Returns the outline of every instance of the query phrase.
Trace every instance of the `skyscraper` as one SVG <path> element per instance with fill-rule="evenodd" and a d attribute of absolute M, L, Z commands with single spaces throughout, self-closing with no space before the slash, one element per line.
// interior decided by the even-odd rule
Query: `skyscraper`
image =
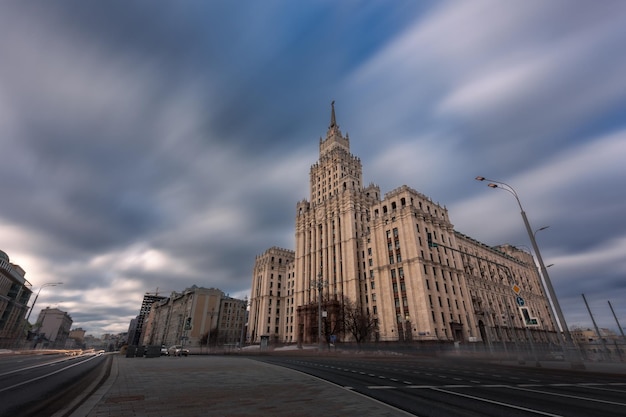
<path fill-rule="evenodd" d="M 330 333 L 339 340 L 349 341 L 353 336 L 333 322 L 341 320 L 345 305 L 352 304 L 376 322 L 376 328 L 369 339 L 378 341 L 469 342 L 500 343 L 521 340 L 530 336 L 535 341 L 554 339 L 556 327 L 552 321 L 537 269 L 531 255 L 512 246 L 490 247 L 455 230 L 447 209 L 410 187 L 403 185 L 381 196 L 380 188 L 372 183 L 364 187 L 361 160 L 350 153 L 350 138 L 339 129 L 333 101 L 329 126 L 325 138 L 319 140 L 319 160 L 310 167 L 310 198 L 296 203 L 295 251 L 273 247 L 257 257 L 253 273 L 249 335 L 252 342 L 258 342 L 264 335 L 275 341 L 309 343 L 315 342 L 319 336 L 320 312 L 317 305 L 322 303 L 323 329 L 327 341 Z"/>

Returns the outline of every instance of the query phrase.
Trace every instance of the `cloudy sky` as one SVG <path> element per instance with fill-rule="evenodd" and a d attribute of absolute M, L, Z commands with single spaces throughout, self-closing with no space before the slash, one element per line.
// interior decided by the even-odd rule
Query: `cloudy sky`
<path fill-rule="evenodd" d="M 599 326 L 618 329 L 606 301 L 611 301 L 622 324 L 626 321 L 626 5 L 623 1 L 432 1 L 191 1 L 153 1 L 5 1 L 0 4 L 0 246 L 24 270 L 36 293 L 43 283 L 63 281 L 63 285 L 43 289 L 31 318 L 47 305 L 70 312 L 75 324 L 94 334 L 126 331 L 146 292 L 170 293 L 194 285 L 219 288 L 233 296 L 249 295 L 254 258 L 272 246 L 294 248 L 295 203 L 308 196 L 308 171 L 318 157 L 318 141 L 328 128 L 331 101 L 335 99 L 338 123 L 351 137 L 351 151 L 362 159 L 365 183 L 377 183 L 385 193 L 405 183 L 447 207 L 457 230 L 489 245 L 508 243 L 523 247 L 531 246 L 514 196 L 474 180 L 477 174 L 513 185 L 534 228 L 551 226 L 536 236 L 570 327 L 592 325 L 580 294 L 585 293 Z"/>

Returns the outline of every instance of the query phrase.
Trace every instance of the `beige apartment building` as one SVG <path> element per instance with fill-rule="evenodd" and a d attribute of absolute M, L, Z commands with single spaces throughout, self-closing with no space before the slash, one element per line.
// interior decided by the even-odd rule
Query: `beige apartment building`
<path fill-rule="evenodd" d="M 180 293 L 174 292 L 170 296 L 154 302 L 144 323 L 141 339 L 143 345 L 164 345 L 168 347 L 174 345 L 183 345 L 193 351 L 198 351 L 211 346 L 237 345 L 241 340 L 246 319 L 246 312 L 247 302 L 227 296 L 220 289 L 193 286 Z"/>
<path fill-rule="evenodd" d="M 491 348 L 521 343 L 558 343 L 556 328 L 533 256 L 510 245 L 490 247 L 456 231 L 446 208 L 434 202 L 428 197 L 404 185 L 381 196 L 379 187 L 373 184 L 363 185 L 361 160 L 350 153 L 350 137 L 342 133 L 337 123 L 333 102 L 329 127 L 324 139 L 319 141 L 319 159 L 310 169 L 310 196 L 296 204 L 295 235 L 295 251 L 273 247 L 256 258 L 253 272 L 248 339 L 257 344 L 264 335 L 271 341 L 287 343 L 316 343 L 318 336 L 318 304 L 324 303 L 323 312 L 350 299 L 377 322 L 377 328 L 370 339 L 382 342 L 437 342 L 480 343 Z M 336 335 L 340 341 L 351 341 L 351 336 L 345 333 Z"/>
<path fill-rule="evenodd" d="M 73 320 L 68 313 L 57 308 L 47 307 L 41 310 L 34 328 L 36 334 L 35 339 L 36 347 L 56 349 L 61 349 L 65 348 L 66 342 L 69 336 Z"/>

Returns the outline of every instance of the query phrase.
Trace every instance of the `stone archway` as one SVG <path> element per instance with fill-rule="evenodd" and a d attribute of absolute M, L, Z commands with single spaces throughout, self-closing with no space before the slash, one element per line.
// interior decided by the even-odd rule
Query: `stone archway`
<path fill-rule="evenodd" d="M 454 322 L 450 322 L 451 335 L 452 335 L 454 341 L 457 342 L 464 343 L 465 339 L 463 331 L 463 325 L 462 323 Z"/>

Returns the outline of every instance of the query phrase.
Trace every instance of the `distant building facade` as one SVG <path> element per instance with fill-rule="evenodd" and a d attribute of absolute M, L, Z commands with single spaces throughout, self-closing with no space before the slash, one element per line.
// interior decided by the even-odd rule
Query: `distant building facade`
<path fill-rule="evenodd" d="M 65 348 L 67 339 L 68 339 L 73 321 L 69 314 L 57 308 L 52 308 L 48 307 L 41 310 L 34 328 L 36 329 L 36 346 L 39 347 L 54 349 L 61 349 Z"/>
<path fill-rule="evenodd" d="M 25 271 L 18 265 L 11 263 L 8 255 L 4 252 L 0 250 L 0 348 L 7 348 L 12 347 L 25 336 L 23 332 L 24 328 L 26 314 L 28 310 L 28 302 L 32 293 L 31 285 L 25 278 Z"/>
<path fill-rule="evenodd" d="M 255 301 L 250 304 L 248 336 L 252 342 L 258 343 L 261 336 L 267 336 L 273 342 L 284 342 L 288 343 L 294 341 L 294 316 L 296 312 L 293 300 L 293 293 L 295 289 L 295 271 L 294 267 L 295 251 L 276 247 L 272 247 L 263 254 L 257 257 L 255 263 L 253 284 L 251 298 Z"/>
<path fill-rule="evenodd" d="M 573 328 L 571 332 L 572 337 L 579 348 L 584 359 L 595 361 L 626 361 L 626 339 L 622 336 L 618 335 L 610 329 L 602 328 L 599 329 L 600 335 L 593 329 Z"/>
<path fill-rule="evenodd" d="M 83 348 L 85 345 L 85 337 L 86 331 L 81 328 L 76 328 L 70 330 L 66 344 L 67 349 L 79 348 Z"/>
<path fill-rule="evenodd" d="M 194 350 L 199 351 L 210 346 L 237 345 L 241 340 L 246 319 L 247 302 L 227 296 L 220 289 L 193 286 L 180 293 L 174 292 L 170 296 L 152 304 L 150 312 L 145 321 L 141 340 L 143 345 L 164 345 L 168 347 L 174 345 L 184 345 Z"/>
<path fill-rule="evenodd" d="M 143 298 L 138 316 L 130 321 L 128 332 L 129 337 L 128 344 L 137 346 L 141 344 L 141 338 L 145 321 L 150 311 L 152 304 L 158 301 L 165 299 L 166 297 L 155 294 L 146 293 Z"/>
<path fill-rule="evenodd" d="M 326 304 L 340 305 L 346 300 L 356 303 L 367 315 L 376 318 L 377 328 L 370 340 L 384 342 L 481 342 L 488 346 L 522 342 L 557 342 L 556 328 L 537 268 L 531 255 L 512 246 L 490 247 L 456 231 L 446 208 L 407 186 L 402 186 L 382 196 L 376 184 L 363 185 L 361 160 L 351 154 L 349 136 L 343 135 L 337 123 L 333 104 L 330 124 L 325 138 L 319 140 L 319 159 L 310 169 L 310 196 L 296 204 L 295 251 L 273 247 L 256 258 L 253 273 L 248 337 L 255 344 L 265 335 L 271 340 L 290 343 L 312 343 L 317 340 L 319 289 Z M 340 340 L 351 341 L 350 334 L 336 335 Z"/>

